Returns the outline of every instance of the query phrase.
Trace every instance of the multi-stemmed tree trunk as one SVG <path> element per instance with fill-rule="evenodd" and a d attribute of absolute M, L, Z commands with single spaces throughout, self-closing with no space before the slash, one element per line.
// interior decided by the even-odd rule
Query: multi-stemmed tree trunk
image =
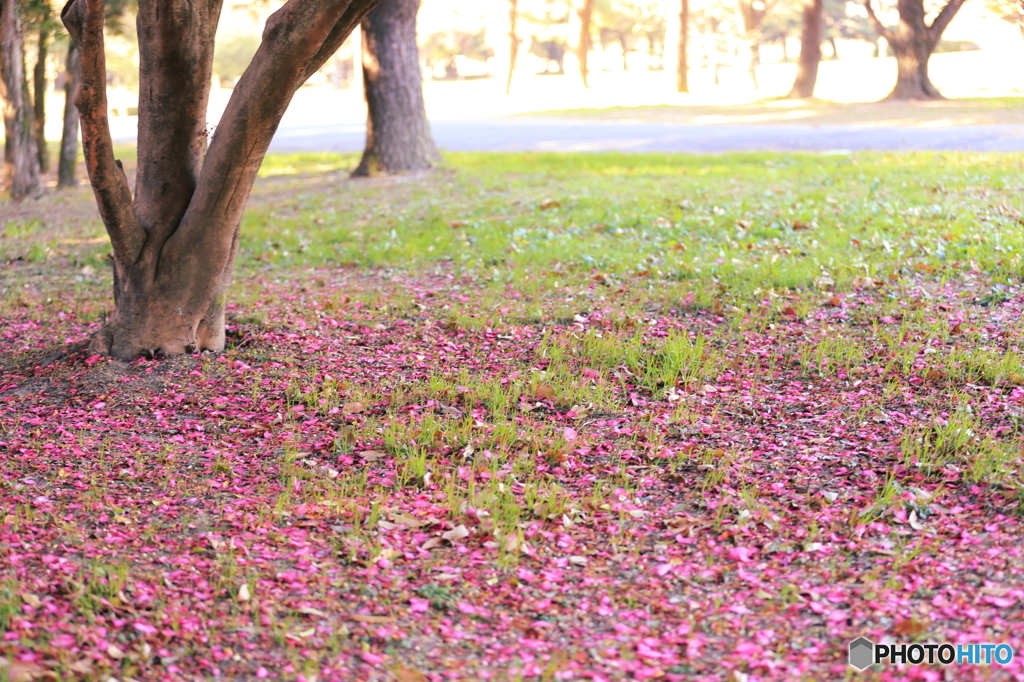
<path fill-rule="evenodd" d="M 923 0 L 898 0 L 897 7 L 900 19 L 898 26 L 894 31 L 882 24 L 873 11 L 870 0 L 865 0 L 865 6 L 870 21 L 878 34 L 886 40 L 894 51 L 897 62 L 897 83 L 886 99 L 905 100 L 943 99 L 942 95 L 931 82 L 928 73 L 928 62 L 945 29 L 963 4 L 964 0 L 949 0 L 930 24 L 927 23 Z"/>
<path fill-rule="evenodd" d="M 0 0 L 0 98 L 3 102 L 3 114 L 5 130 L 5 186 L 14 200 L 41 195 L 44 190 L 41 178 L 33 125 L 33 112 L 24 70 L 23 41 L 18 5 L 15 0 Z"/>
<path fill-rule="evenodd" d="M 581 79 L 584 87 L 589 88 L 589 72 L 588 59 L 592 44 L 591 32 L 594 0 L 583 0 L 582 6 L 578 11 L 578 15 L 580 19 L 580 31 L 577 49 L 577 56 Z"/>
<path fill-rule="evenodd" d="M 77 165 L 79 125 L 79 117 L 77 109 L 74 105 L 74 96 L 79 79 L 80 61 L 80 50 L 75 42 L 70 40 L 65 69 L 65 104 L 63 118 L 63 126 L 58 165 L 58 188 L 77 187 L 76 169 Z"/>
<path fill-rule="evenodd" d="M 33 73 L 34 123 L 34 132 L 40 169 L 41 173 L 48 173 L 50 166 L 50 156 L 45 137 L 45 124 L 46 120 L 45 99 L 47 86 L 46 69 L 46 63 L 50 33 L 47 17 L 41 22 L 38 34 L 37 58 Z"/>
<path fill-rule="evenodd" d="M 803 25 L 797 75 L 793 86 L 788 96 L 793 99 L 808 98 L 813 97 L 821 54 L 822 31 L 823 25 L 823 0 L 805 0 L 803 7 Z"/>
<path fill-rule="evenodd" d="M 421 0 L 383 0 L 362 22 L 362 58 L 366 100 L 368 107 L 366 146 L 360 163 L 352 175 L 357 178 L 431 168 L 441 159 L 433 141 L 425 110 L 416 36 L 416 18 Z"/>
<path fill-rule="evenodd" d="M 238 245 L 240 219 L 258 170 L 275 131 L 295 91 L 331 57 L 379 0 L 289 0 L 267 20 L 261 45 L 236 86 L 208 147 L 206 118 L 216 28 L 222 0 L 193 0 L 187 3 L 139 0 L 137 19 L 140 61 L 139 79 L 138 158 L 134 196 L 119 161 L 115 160 L 107 115 L 103 27 L 105 0 L 70 0 L 61 16 L 81 54 L 80 82 L 75 99 L 80 115 L 87 170 L 113 248 L 114 310 L 92 342 L 93 351 L 126 360 L 145 355 L 176 354 L 224 348 L 224 303 Z"/>

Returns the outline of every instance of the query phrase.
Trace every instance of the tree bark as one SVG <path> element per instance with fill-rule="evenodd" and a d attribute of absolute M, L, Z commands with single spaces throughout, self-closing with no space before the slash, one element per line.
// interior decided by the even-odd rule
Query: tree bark
<path fill-rule="evenodd" d="M 364 83 L 368 112 L 366 146 L 360 163 L 353 173 L 352 177 L 364 177 L 432 168 L 441 159 L 433 140 L 425 111 L 416 35 L 416 18 L 421 0 L 384 0 L 362 22 L 362 52 Z"/>
<path fill-rule="evenodd" d="M 759 7 L 755 5 L 756 0 L 739 0 L 738 4 L 745 37 L 749 47 L 748 69 L 752 84 L 755 89 L 759 88 L 757 78 L 756 67 L 760 63 L 759 50 L 761 35 L 761 27 L 768 11 L 772 0 L 761 2 Z"/>
<path fill-rule="evenodd" d="M 897 83 L 886 99 L 897 100 L 927 100 L 944 98 L 931 82 L 928 73 L 928 61 L 943 32 L 963 4 L 964 0 L 949 0 L 929 26 L 926 22 L 923 0 L 898 0 L 897 7 L 901 19 L 895 31 L 883 25 L 874 12 L 869 0 L 865 0 L 865 7 L 870 21 L 878 34 L 885 39 L 892 48 L 897 60 Z"/>
<path fill-rule="evenodd" d="M 79 81 L 80 61 L 80 51 L 77 45 L 71 40 L 69 47 L 66 63 L 65 82 L 64 86 L 65 96 L 65 104 L 63 118 L 63 127 L 58 166 L 58 188 L 76 187 L 78 183 L 76 177 L 79 129 L 79 115 L 74 103 L 74 96 Z"/>
<path fill-rule="evenodd" d="M 813 97 L 819 64 L 821 59 L 821 50 L 823 19 L 823 0 L 807 0 L 803 6 L 803 25 L 801 39 L 801 47 L 798 64 L 797 76 L 788 97 L 796 99 Z"/>
<path fill-rule="evenodd" d="M 33 74 L 34 118 L 34 133 L 36 141 L 38 159 L 41 173 L 48 173 L 50 166 L 50 156 L 45 137 L 45 125 L 46 119 L 45 102 L 47 85 L 46 70 L 46 62 L 50 32 L 47 26 L 48 15 L 41 23 L 38 35 L 38 52 Z"/>
<path fill-rule="evenodd" d="M 74 99 L 80 114 L 86 165 L 99 209 L 113 247 L 114 309 L 91 344 L 92 351 L 121 359 L 222 349 L 225 341 L 224 306 L 238 244 L 240 219 L 258 170 L 278 124 L 297 88 L 323 65 L 376 4 L 378 0 L 289 0 L 267 20 L 260 47 L 236 86 L 207 149 L 206 113 L 211 77 L 214 37 L 222 0 L 193 0 L 187 3 L 140 0 L 137 19 L 140 61 L 138 160 L 134 197 L 119 161 L 115 160 L 107 116 L 103 0 L 70 0 L 61 16 L 81 54 L 80 82 Z"/>
<path fill-rule="evenodd" d="M 592 47 L 591 29 L 592 25 L 593 5 L 593 0 L 583 0 L 583 5 L 578 11 L 578 15 L 580 19 L 580 34 L 577 48 L 578 52 L 577 56 L 582 82 L 585 88 L 589 88 L 589 73 L 588 60 L 590 51 Z"/>
<path fill-rule="evenodd" d="M 509 32 L 510 46 L 510 53 L 509 68 L 507 76 L 505 92 L 506 95 L 510 94 L 512 81 L 517 59 L 519 40 L 517 33 L 518 5 L 518 0 L 509 0 L 510 6 L 509 10 L 510 28 Z"/>
<path fill-rule="evenodd" d="M 16 0 L 0 0 L 0 99 L 4 100 L 3 113 L 5 131 L 5 185 L 12 199 L 17 200 L 41 195 L 45 190 L 42 183 L 34 134 L 32 107 L 25 76 L 22 33 Z"/>
<path fill-rule="evenodd" d="M 680 20 L 676 72 L 676 91 L 679 93 L 689 93 L 688 80 L 689 6 L 689 0 L 681 0 L 679 19 Z"/>

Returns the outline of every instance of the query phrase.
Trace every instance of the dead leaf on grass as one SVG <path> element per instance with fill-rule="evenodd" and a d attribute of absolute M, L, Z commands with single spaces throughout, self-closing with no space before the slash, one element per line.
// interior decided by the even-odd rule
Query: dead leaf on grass
<path fill-rule="evenodd" d="M 360 402 L 356 401 L 347 403 L 343 406 L 341 411 L 345 414 L 356 414 L 364 412 L 366 408 L 364 404 Z"/>
<path fill-rule="evenodd" d="M 359 622 L 373 624 L 389 624 L 397 622 L 397 618 L 393 616 L 383 616 L 367 614 L 349 614 L 349 619 Z"/>
<path fill-rule="evenodd" d="M 358 456 L 366 462 L 373 462 L 384 456 L 385 452 L 378 450 L 366 450 L 358 452 Z"/>

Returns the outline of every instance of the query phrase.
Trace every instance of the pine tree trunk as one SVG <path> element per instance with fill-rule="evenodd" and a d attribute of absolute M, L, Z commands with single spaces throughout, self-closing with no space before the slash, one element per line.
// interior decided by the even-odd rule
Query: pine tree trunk
<path fill-rule="evenodd" d="M 689 93 L 688 80 L 688 58 L 689 14 L 689 0 L 681 0 L 679 36 L 679 43 L 677 56 L 676 89 L 678 93 Z"/>
<path fill-rule="evenodd" d="M 71 40 L 67 57 L 64 88 L 65 92 L 65 104 L 63 118 L 63 127 L 58 166 L 58 188 L 77 187 L 76 169 L 77 165 L 79 126 L 79 115 L 74 103 L 74 94 L 79 82 L 80 60 L 80 51 L 77 45 Z"/>
<path fill-rule="evenodd" d="M 583 5 L 579 11 L 580 23 L 580 32 L 577 55 L 582 82 L 585 88 L 590 88 L 588 81 L 589 75 L 588 59 L 592 45 L 591 34 L 593 7 L 593 0 L 583 0 Z"/>
<path fill-rule="evenodd" d="M 50 166 L 50 156 L 45 137 L 45 126 L 46 118 L 45 103 L 47 86 L 46 71 L 46 61 L 50 36 L 45 19 L 41 24 L 38 36 L 38 45 L 37 60 L 33 71 L 34 103 L 34 129 L 40 170 L 43 174 L 49 172 Z"/>
<path fill-rule="evenodd" d="M 803 25 L 801 39 L 801 48 L 798 64 L 798 72 L 793 86 L 788 98 L 812 98 L 814 90 L 821 56 L 823 0 L 807 0 L 803 6 Z"/>
<path fill-rule="evenodd" d="M 431 168 L 441 159 L 434 144 L 425 112 L 416 36 L 416 16 L 421 0 L 384 0 L 363 20 L 363 71 L 368 114 L 366 146 L 360 163 L 352 177 L 365 177 Z"/>
<path fill-rule="evenodd" d="M 3 114 L 5 130 L 5 160 L 6 170 L 5 183 L 12 199 L 17 200 L 40 195 L 45 191 L 41 179 L 33 126 L 33 113 L 24 69 L 23 40 L 16 0 L 0 0 L 0 97 L 3 101 Z"/>
<path fill-rule="evenodd" d="M 207 149 L 207 115 L 215 33 L 222 0 L 192 0 L 184 4 L 140 0 L 138 5 L 139 79 L 138 157 L 135 191 L 131 191 L 121 165 L 114 157 L 107 111 L 104 45 L 104 0 L 71 0 L 63 9 L 61 17 L 81 52 L 80 79 L 74 100 L 80 115 L 86 168 L 113 251 L 114 309 L 92 342 L 91 351 L 121 359 L 222 349 L 225 341 L 224 308 L 238 246 L 241 217 L 264 155 L 295 91 L 330 58 L 376 4 L 378 0 L 291 0 L 268 18 L 259 49 L 235 87 Z"/>

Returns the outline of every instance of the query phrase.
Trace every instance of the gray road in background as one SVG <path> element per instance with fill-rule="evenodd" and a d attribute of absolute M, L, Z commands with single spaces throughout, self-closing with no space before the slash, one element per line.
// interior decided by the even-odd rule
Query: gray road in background
<path fill-rule="evenodd" d="M 626 121 L 605 121 L 533 117 L 512 117 L 484 119 L 435 121 L 431 123 L 435 141 L 441 149 L 455 151 L 566 151 L 685 152 L 763 151 L 820 151 L 851 150 L 1024 151 L 1024 125 L 987 125 L 923 128 L 919 127 L 849 126 L 813 126 L 793 124 L 755 125 L 716 124 L 712 125 L 686 125 L 658 122 Z M 364 125 L 339 123 L 335 125 L 281 126 L 270 148 L 276 152 L 315 151 L 362 151 L 365 139 Z"/>

